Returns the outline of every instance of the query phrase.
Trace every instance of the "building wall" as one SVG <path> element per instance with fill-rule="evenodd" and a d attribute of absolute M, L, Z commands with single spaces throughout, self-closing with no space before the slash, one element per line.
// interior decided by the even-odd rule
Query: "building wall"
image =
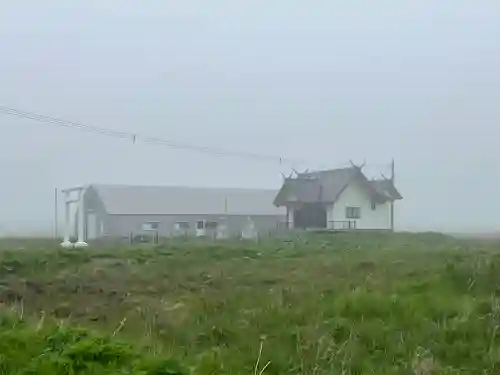
<path fill-rule="evenodd" d="M 287 228 L 294 228 L 294 215 L 295 207 L 291 206 L 289 206 L 287 210 L 286 227 Z"/>
<path fill-rule="evenodd" d="M 158 222 L 158 232 L 160 236 L 191 235 L 196 235 L 196 225 L 199 220 L 213 221 L 227 226 L 227 231 L 230 236 L 235 236 L 241 234 L 241 232 L 248 224 L 248 216 L 253 221 L 256 230 L 261 234 L 268 233 L 277 229 L 279 224 L 286 220 L 285 216 L 277 215 L 226 215 L 168 215 L 107 215 L 104 221 L 105 225 L 105 234 L 112 236 L 127 236 L 133 233 L 134 235 L 152 233 L 157 231 L 147 231 L 143 230 L 143 224 L 147 222 Z M 190 225 L 188 230 L 176 230 L 174 224 L 178 222 L 186 222 Z M 210 235 L 210 231 L 207 231 L 207 235 Z"/>
<path fill-rule="evenodd" d="M 108 225 L 107 221 L 108 217 L 106 213 L 105 208 L 93 189 L 87 189 L 84 194 L 83 199 L 84 199 L 85 215 L 85 229 L 86 239 L 93 239 L 98 238 L 105 234 L 107 230 Z"/>
<path fill-rule="evenodd" d="M 345 190 L 341 193 L 336 203 L 332 206 L 330 206 L 330 211 L 327 215 L 329 222 L 332 217 L 334 221 L 355 220 L 356 222 L 356 229 L 367 229 L 382 230 L 391 229 L 390 210 L 390 202 L 376 205 L 375 210 L 372 211 L 371 202 L 367 193 L 359 183 L 353 182 L 348 185 Z M 360 207 L 361 215 L 361 219 L 350 219 L 346 218 L 346 208 L 347 206 Z"/>
<path fill-rule="evenodd" d="M 331 223 L 335 220 L 334 215 L 333 204 L 330 203 L 325 205 L 327 217 L 327 227 L 331 227 Z"/>

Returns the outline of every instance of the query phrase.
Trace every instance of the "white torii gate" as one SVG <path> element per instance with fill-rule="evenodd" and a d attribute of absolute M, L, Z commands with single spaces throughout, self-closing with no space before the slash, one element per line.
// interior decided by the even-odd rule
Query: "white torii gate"
<path fill-rule="evenodd" d="M 84 193 L 87 187 L 83 186 L 73 187 L 74 188 L 63 189 L 62 192 L 64 193 L 65 201 L 64 231 L 64 237 L 61 246 L 65 248 L 71 248 L 73 247 L 80 248 L 89 246 L 85 240 L 85 220 Z M 77 238 L 77 242 L 73 244 L 70 240 L 71 226 L 71 204 L 76 202 L 77 208 L 78 221 Z M 77 197 L 72 199 L 71 194 L 76 191 Z"/>

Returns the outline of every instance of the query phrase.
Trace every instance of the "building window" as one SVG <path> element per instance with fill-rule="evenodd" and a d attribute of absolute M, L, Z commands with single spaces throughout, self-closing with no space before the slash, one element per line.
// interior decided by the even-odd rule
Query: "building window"
<path fill-rule="evenodd" d="M 142 224 L 142 230 L 147 231 L 154 231 L 159 229 L 159 222 L 150 221 Z"/>
<path fill-rule="evenodd" d="M 372 210 L 376 210 L 376 203 L 372 201 L 371 204 L 371 208 Z"/>
<path fill-rule="evenodd" d="M 207 229 L 217 229 L 218 225 L 218 222 L 214 221 L 209 221 L 201 220 L 196 222 L 196 227 L 198 230 Z"/>
<path fill-rule="evenodd" d="M 205 224 L 205 228 L 208 229 L 217 229 L 218 225 L 218 223 L 214 221 L 207 221 Z"/>
<path fill-rule="evenodd" d="M 188 230 L 189 228 L 189 223 L 187 222 L 176 222 L 174 225 L 175 230 Z"/>
<path fill-rule="evenodd" d="M 361 217 L 361 211 L 360 207 L 346 207 L 346 218 L 349 219 L 360 219 Z"/>

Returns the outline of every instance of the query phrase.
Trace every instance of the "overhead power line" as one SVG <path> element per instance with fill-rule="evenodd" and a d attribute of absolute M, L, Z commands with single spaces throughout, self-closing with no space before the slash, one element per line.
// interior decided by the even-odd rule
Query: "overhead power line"
<path fill-rule="evenodd" d="M 164 138 L 133 132 L 125 132 L 67 120 L 63 119 L 20 110 L 4 106 L 0 106 L 0 114 L 10 115 L 11 116 L 33 120 L 38 122 L 97 134 L 117 138 L 128 140 L 134 143 L 138 142 L 165 146 L 174 149 L 184 150 L 202 153 L 216 156 L 220 156 L 250 159 L 264 161 L 272 161 L 281 164 L 288 164 L 292 165 L 301 164 L 308 164 L 306 160 L 291 159 L 278 156 L 260 154 L 248 152 L 241 152 L 232 150 L 195 145 L 175 142 Z"/>

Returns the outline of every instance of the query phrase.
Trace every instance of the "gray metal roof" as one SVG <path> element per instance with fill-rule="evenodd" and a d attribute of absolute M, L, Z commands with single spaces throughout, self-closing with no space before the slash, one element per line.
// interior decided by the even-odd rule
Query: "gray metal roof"
<path fill-rule="evenodd" d="M 109 214 L 211 214 L 222 215 L 226 214 L 235 215 L 284 215 L 284 210 L 273 205 L 273 201 L 276 195 L 277 190 L 230 188 L 210 188 L 175 186 L 138 186 L 116 185 L 104 185 L 94 184 L 89 187 L 94 189 Z"/>

